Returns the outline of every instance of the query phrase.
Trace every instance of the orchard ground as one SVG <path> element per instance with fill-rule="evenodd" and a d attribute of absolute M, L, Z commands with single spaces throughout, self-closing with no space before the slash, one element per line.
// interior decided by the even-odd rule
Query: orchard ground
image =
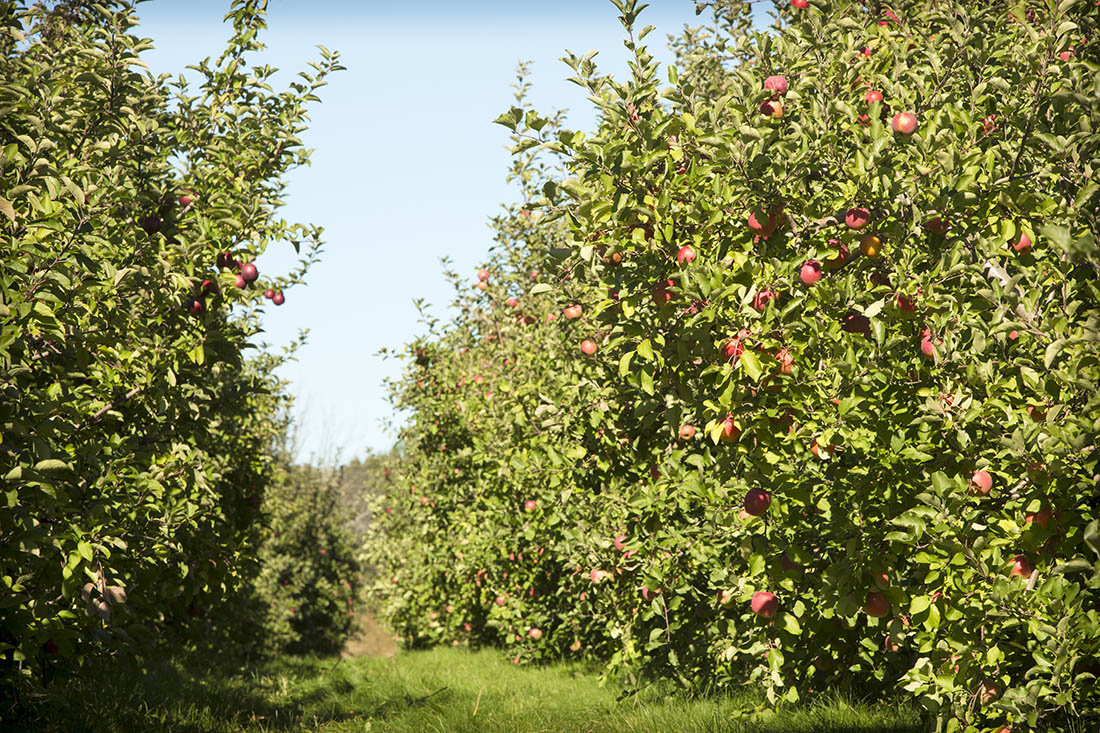
<path fill-rule="evenodd" d="M 561 663 L 543 667 L 517 667 L 497 651 L 441 647 L 425 651 L 399 651 L 390 634 L 374 621 L 368 621 L 339 657 L 282 655 L 262 664 L 241 665 L 228 662 L 222 655 L 194 655 L 148 660 L 145 671 L 114 662 L 67 684 L 54 686 L 22 729 L 44 731 L 108 730 L 221 731 L 323 730 L 328 731 L 562 731 L 823 731 L 915 733 L 926 729 L 917 710 L 898 703 L 866 703 L 831 692 L 814 702 L 764 712 L 762 696 L 750 688 L 721 697 L 691 698 L 656 684 L 631 695 L 615 684 L 599 685 L 596 671 L 580 663 Z"/>

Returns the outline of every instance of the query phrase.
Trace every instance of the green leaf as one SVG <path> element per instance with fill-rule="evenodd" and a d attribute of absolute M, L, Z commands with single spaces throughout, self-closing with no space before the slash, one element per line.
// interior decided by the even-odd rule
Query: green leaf
<path fill-rule="evenodd" d="M 69 464 L 64 461 L 57 459 L 45 459 L 34 465 L 34 470 L 45 473 L 69 469 L 70 468 Z"/>
<path fill-rule="evenodd" d="M 0 196 L 0 212 L 4 213 L 13 222 L 15 222 L 16 216 L 14 209 L 11 203 Z"/>
<path fill-rule="evenodd" d="M 1067 339 L 1058 339 L 1048 345 L 1044 353 L 1044 368 L 1049 369 L 1061 351 L 1067 343 Z"/>
<path fill-rule="evenodd" d="M 763 372 L 760 362 L 755 353 L 749 350 L 745 350 L 740 357 L 740 363 L 741 367 L 749 377 L 755 381 L 758 381 Z"/>
<path fill-rule="evenodd" d="M 537 295 L 543 293 L 552 291 L 554 289 L 552 285 L 548 283 L 539 283 L 530 289 L 529 295 Z"/>

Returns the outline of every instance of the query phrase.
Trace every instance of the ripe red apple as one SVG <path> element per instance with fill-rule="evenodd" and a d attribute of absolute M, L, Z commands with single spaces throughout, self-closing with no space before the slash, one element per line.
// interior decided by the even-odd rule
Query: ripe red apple
<path fill-rule="evenodd" d="M 593 584 L 597 584 L 603 580 L 604 578 L 608 576 L 608 572 L 604 570 L 600 569 L 592 569 L 590 573 L 590 580 Z"/>
<path fill-rule="evenodd" d="M 1014 557 L 1011 575 L 1026 578 L 1030 577 L 1035 568 L 1029 558 L 1026 555 L 1020 554 Z"/>
<path fill-rule="evenodd" d="M 784 112 L 781 101 L 777 99 L 764 101 L 760 106 L 761 113 L 770 117 L 779 118 L 783 116 Z"/>
<path fill-rule="evenodd" d="M 665 281 L 654 284 L 651 289 L 651 295 L 654 302 L 659 308 L 665 305 L 672 299 L 672 289 L 675 285 L 674 281 L 670 280 Z"/>
<path fill-rule="evenodd" d="M 735 360 L 744 352 L 744 343 L 742 338 L 738 336 L 727 341 L 721 348 L 721 352 L 723 356 L 727 361 L 731 360 Z"/>
<path fill-rule="evenodd" d="M 1034 422 L 1042 422 L 1045 420 L 1047 412 L 1043 406 L 1039 405 L 1031 405 L 1029 404 L 1026 409 L 1030 419 Z"/>
<path fill-rule="evenodd" d="M 685 424 L 680 427 L 678 435 L 682 440 L 689 440 L 695 437 L 696 429 L 691 424 Z"/>
<path fill-rule="evenodd" d="M 495 597 L 495 602 L 497 606 L 504 606 L 506 603 L 506 599 L 504 595 L 499 595 Z"/>
<path fill-rule="evenodd" d="M 865 315 L 854 312 L 849 312 L 844 318 L 844 322 L 841 329 L 849 333 L 859 333 L 868 338 L 872 336 L 869 319 Z"/>
<path fill-rule="evenodd" d="M 764 88 L 779 94 L 784 94 L 788 89 L 788 83 L 786 78 L 781 75 L 774 75 L 766 78 L 764 82 Z"/>
<path fill-rule="evenodd" d="M 477 275 L 480 281 L 487 281 L 490 275 L 489 271 L 486 269 L 482 269 L 478 271 Z"/>
<path fill-rule="evenodd" d="M 272 303 L 277 306 L 281 306 L 285 301 L 285 297 L 281 291 L 277 291 L 272 297 Z"/>
<path fill-rule="evenodd" d="M 55 655 L 59 653 L 60 649 L 56 642 L 51 638 L 46 641 L 43 646 L 44 651 L 48 654 Z"/>
<path fill-rule="evenodd" d="M 514 297 L 509 297 L 505 302 L 506 305 L 514 308 L 518 306 L 518 300 Z"/>
<path fill-rule="evenodd" d="M 860 230 L 866 227 L 871 222 L 871 215 L 869 209 L 862 207 L 854 207 L 847 210 L 845 217 L 845 222 L 848 227 L 853 230 Z"/>
<path fill-rule="evenodd" d="M 243 279 L 247 282 L 254 282 L 258 277 L 258 270 L 254 263 L 245 263 L 240 266 L 240 273 Z"/>
<path fill-rule="evenodd" d="M 719 441 L 727 443 L 732 443 L 738 441 L 741 432 L 732 416 L 727 416 L 722 422 L 721 432 L 719 434 Z"/>
<path fill-rule="evenodd" d="M 270 300 L 275 295 L 275 291 L 274 290 L 269 288 L 269 289 L 265 290 L 263 297 Z"/>
<path fill-rule="evenodd" d="M 585 355 L 592 356 L 597 350 L 597 346 L 595 342 L 590 339 L 584 339 L 580 345 L 580 349 Z"/>
<path fill-rule="evenodd" d="M 773 618 L 778 610 L 778 600 L 775 595 L 769 592 L 758 592 L 753 595 L 751 602 L 751 607 L 753 612 L 765 618 Z"/>
<path fill-rule="evenodd" d="M 988 496 L 992 487 L 992 476 L 985 470 L 979 469 L 974 472 L 971 479 L 971 493 L 977 495 Z"/>
<path fill-rule="evenodd" d="M 1030 252 L 1032 248 L 1032 242 L 1029 236 L 1025 233 L 1021 233 L 1019 241 L 1011 247 L 1012 249 L 1019 254 L 1026 254 Z"/>
<path fill-rule="evenodd" d="M 748 491 L 744 500 L 744 507 L 746 512 L 753 516 L 760 516 L 767 510 L 771 502 L 771 496 L 766 490 L 756 487 Z"/>
<path fill-rule="evenodd" d="M 243 288 L 247 287 L 248 283 L 242 275 L 239 273 L 235 275 L 235 287 L 244 289 Z"/>
<path fill-rule="evenodd" d="M 900 293 L 895 293 L 895 303 L 899 310 L 903 312 L 914 312 L 916 308 L 915 303 L 910 299 Z"/>
<path fill-rule="evenodd" d="M 784 222 L 786 218 L 782 211 L 777 209 L 769 213 L 765 212 L 761 207 L 749 213 L 747 221 L 749 228 L 764 237 L 770 236 L 776 229 L 780 225 Z"/>
<path fill-rule="evenodd" d="M 876 102 L 882 102 L 884 98 L 881 92 L 877 90 L 868 90 L 865 95 L 865 102 L 868 106 Z"/>
<path fill-rule="evenodd" d="M 809 4 L 808 0 L 792 0 L 791 4 L 793 8 L 800 9 L 805 9 L 809 8 Z"/>
<path fill-rule="evenodd" d="M 542 635 L 542 631 L 538 628 L 531 628 L 528 633 L 529 637 L 537 641 L 537 640 L 541 639 Z"/>
<path fill-rule="evenodd" d="M 930 359 L 935 360 L 936 354 L 935 344 L 933 343 L 932 336 L 930 329 L 926 327 L 922 331 L 920 346 L 921 352 L 925 357 Z"/>
<path fill-rule="evenodd" d="M 781 348 L 776 352 L 775 357 L 780 363 L 780 374 L 786 375 L 790 375 L 793 370 L 794 357 L 789 352 L 786 348 Z"/>
<path fill-rule="evenodd" d="M 809 286 L 814 284 L 821 279 L 821 264 L 816 260 L 811 259 L 804 263 L 800 270 L 800 279 L 802 283 Z"/>
<path fill-rule="evenodd" d="M 192 314 L 199 315 L 205 311 L 205 306 L 202 299 L 190 298 L 187 307 Z"/>
<path fill-rule="evenodd" d="M 624 542 L 627 537 L 623 534 L 617 534 L 614 539 L 614 545 L 616 549 L 621 551 L 625 549 L 625 545 Z"/>
<path fill-rule="evenodd" d="M 682 265 L 685 264 L 689 264 L 696 258 L 696 254 L 693 248 L 689 245 L 684 245 L 679 250 L 677 256 L 677 262 Z"/>
<path fill-rule="evenodd" d="M 487 287 L 487 282 L 483 281 L 478 281 L 475 285 L 476 288 L 482 291 L 486 291 L 488 286 Z"/>
<path fill-rule="evenodd" d="M 1048 528 L 1050 523 L 1054 517 L 1053 513 L 1049 507 L 1043 507 L 1038 512 L 1032 513 L 1028 512 L 1025 516 L 1025 522 L 1029 524 L 1034 523 L 1045 529 Z"/>
<path fill-rule="evenodd" d="M 524 509 L 528 511 L 534 510 L 537 506 L 537 502 L 532 499 L 528 499 L 524 505 Z"/>
<path fill-rule="evenodd" d="M 872 591 L 868 593 L 864 611 L 867 615 L 878 618 L 885 617 L 890 612 L 890 603 L 883 594 L 877 591 Z"/>
<path fill-rule="evenodd" d="M 758 311 L 762 311 L 766 309 L 768 303 L 772 301 L 775 297 L 775 292 L 769 287 L 761 290 L 754 296 L 752 307 Z"/>
<path fill-rule="evenodd" d="M 830 239 L 828 242 L 829 246 L 838 251 L 834 256 L 826 260 L 825 265 L 828 269 L 838 269 L 847 263 L 851 255 L 850 251 L 846 244 L 836 239 Z"/>
<path fill-rule="evenodd" d="M 892 121 L 892 126 L 895 132 L 905 135 L 910 135 L 916 130 L 918 123 L 916 116 L 912 113 L 905 112 L 896 114 Z"/>
<path fill-rule="evenodd" d="M 239 267 L 239 262 L 233 257 L 231 253 L 225 252 L 217 254 L 216 265 L 219 269 L 233 269 Z"/>
<path fill-rule="evenodd" d="M 926 230 L 935 234 L 942 234 L 946 233 L 948 226 L 947 222 L 941 217 L 937 216 L 926 222 L 923 225 Z"/>
<path fill-rule="evenodd" d="M 580 305 L 576 304 L 568 305 L 564 310 L 563 313 L 566 318 L 571 320 L 580 317 L 582 313 L 582 309 Z"/>

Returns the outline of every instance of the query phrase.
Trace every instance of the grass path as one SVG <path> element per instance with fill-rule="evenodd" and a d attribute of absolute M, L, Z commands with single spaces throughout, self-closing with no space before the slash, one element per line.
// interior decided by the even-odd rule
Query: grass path
<path fill-rule="evenodd" d="M 759 699 L 748 693 L 728 698 L 695 700 L 648 691 L 621 699 L 616 686 L 599 686 L 596 675 L 573 664 L 531 669 L 515 667 L 494 651 L 476 652 L 451 647 L 384 657 L 306 658 L 284 657 L 257 667 L 225 673 L 196 659 L 187 664 L 165 660 L 148 666 L 145 671 L 119 670 L 55 686 L 36 718 L 18 729 L 41 731 L 275 731 L 296 730 L 430 733 L 483 732 L 596 732 L 757 731 L 768 733 L 897 731 L 916 733 L 925 729 L 915 711 L 895 705 L 853 705 L 839 699 L 767 713 L 754 712 Z"/>

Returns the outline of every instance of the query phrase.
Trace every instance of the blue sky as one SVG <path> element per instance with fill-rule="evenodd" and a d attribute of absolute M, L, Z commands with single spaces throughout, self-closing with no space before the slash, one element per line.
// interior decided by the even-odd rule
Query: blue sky
<path fill-rule="evenodd" d="M 620 77 L 628 73 L 617 9 L 605 0 L 438 2 L 342 2 L 335 0 L 271 0 L 264 42 L 269 48 L 255 61 L 279 67 L 283 84 L 317 58 L 316 44 L 339 52 L 344 67 L 321 91 L 303 142 L 314 151 L 311 166 L 291 173 L 284 218 L 325 227 L 326 247 L 320 263 L 308 274 L 308 286 L 289 290 L 285 306 L 270 309 L 265 319 L 266 338 L 272 345 L 288 344 L 301 329 L 309 329 L 308 343 L 281 373 L 295 393 L 299 459 L 343 460 L 392 447 L 396 433 L 382 424 L 392 414 L 381 381 L 399 375 L 401 362 L 377 356 L 381 347 L 398 347 L 422 332 L 413 302 L 417 297 L 433 304 L 432 315 L 443 317 L 454 292 L 441 276 L 440 257 L 450 257 L 458 271 L 474 275 L 492 241 L 487 219 L 517 192 L 503 180 L 509 163 L 507 130 L 490 122 L 511 105 L 516 62 L 532 60 L 533 102 L 539 111 L 568 108 L 568 128 L 590 130 L 596 117 L 581 88 L 565 81 L 571 70 L 558 60 L 567 49 L 576 53 L 599 50 L 598 66 Z M 138 5 L 139 35 L 153 39 L 156 48 L 142 57 L 154 73 L 183 73 L 187 65 L 219 54 L 230 29 L 222 23 L 229 0 L 159 0 Z M 654 0 L 640 21 L 658 28 L 646 40 L 657 59 L 668 61 L 665 35 L 699 23 L 692 0 Z M 269 251 L 259 262 L 262 272 L 276 274 L 290 270 L 294 251 Z"/>

